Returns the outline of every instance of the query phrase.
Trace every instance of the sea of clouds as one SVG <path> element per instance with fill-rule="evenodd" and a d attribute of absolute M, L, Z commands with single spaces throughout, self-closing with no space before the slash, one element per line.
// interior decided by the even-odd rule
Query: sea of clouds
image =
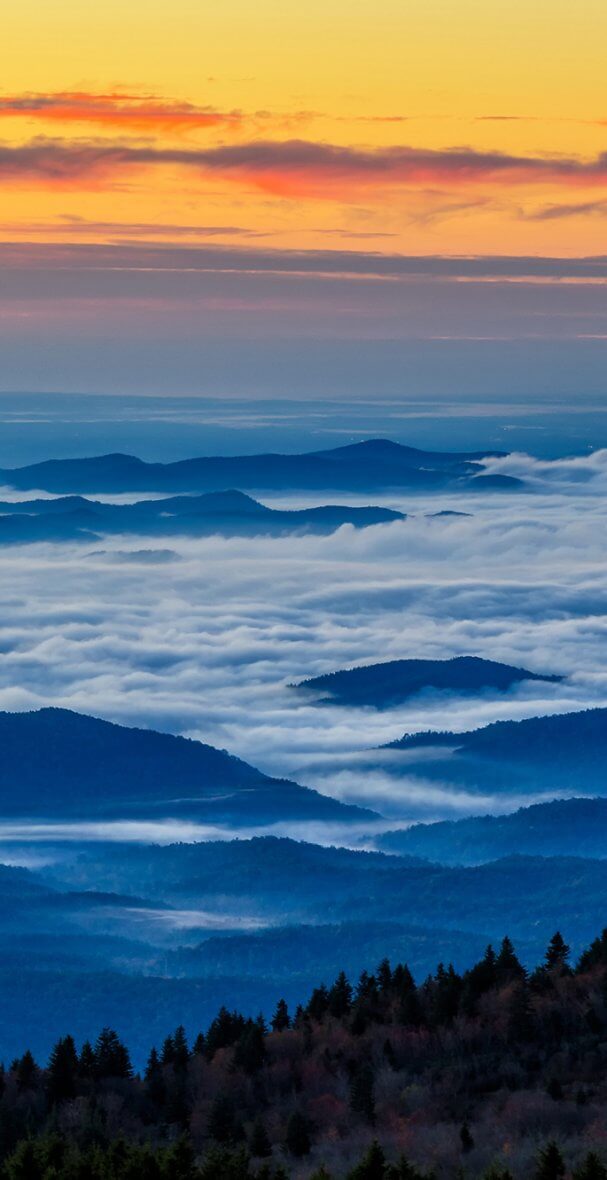
<path fill-rule="evenodd" d="M 272 774 L 289 776 L 327 792 L 405 819 L 423 807 L 433 815 L 467 814 L 497 807 L 496 800 L 472 798 L 420 781 L 394 780 L 389 765 L 364 767 L 367 750 L 419 729 L 469 729 L 491 721 L 607 705 L 607 450 L 581 458 L 548 462 L 517 454 L 490 461 L 489 470 L 524 478 L 525 493 L 366 497 L 407 511 L 408 520 L 357 531 L 348 525 L 329 537 L 171 539 L 171 551 L 156 552 L 143 538 L 119 537 L 91 546 L 55 544 L 3 548 L 0 595 L 0 709 L 29 710 L 53 704 L 115 720 L 185 734 L 230 750 Z M 316 706 L 289 686 L 296 680 L 355 664 L 410 657 L 442 658 L 468 653 L 565 676 L 563 684 L 528 683 L 505 695 L 458 698 L 428 694 L 390 711 Z M 472 515 L 433 517 L 427 514 L 449 509 Z M 272 503 L 302 502 L 295 497 L 274 497 Z"/>

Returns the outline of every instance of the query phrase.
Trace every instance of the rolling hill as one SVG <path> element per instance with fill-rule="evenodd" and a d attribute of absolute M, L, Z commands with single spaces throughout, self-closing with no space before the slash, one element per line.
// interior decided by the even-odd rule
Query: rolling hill
<path fill-rule="evenodd" d="M 419 659 L 395 660 L 341 670 L 307 679 L 297 684 L 295 688 L 314 695 L 318 702 L 352 706 L 366 706 L 382 709 L 397 705 L 426 690 L 467 694 L 486 690 L 505 691 L 521 681 L 559 682 L 562 678 L 556 675 L 542 675 L 494 661 L 473 656 L 461 656 L 443 660 Z"/>

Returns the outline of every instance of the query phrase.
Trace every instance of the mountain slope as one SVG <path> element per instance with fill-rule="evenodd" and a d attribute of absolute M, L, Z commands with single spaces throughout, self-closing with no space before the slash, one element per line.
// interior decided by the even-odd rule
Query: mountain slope
<path fill-rule="evenodd" d="M 320 702 L 345 705 L 370 706 L 381 709 L 396 705 L 425 690 L 471 693 L 487 689 L 505 691 L 520 681 L 559 682 L 562 678 L 555 675 L 542 675 L 494 661 L 472 656 L 462 656 L 444 660 L 416 659 L 395 660 L 337 671 L 304 680 L 296 685 L 298 689 L 320 695 Z"/>
<path fill-rule="evenodd" d="M 371 814 L 342 804 L 290 781 L 271 778 L 238 758 L 203 743 L 150 730 L 128 728 L 63 709 L 47 708 L 27 713 L 0 713 L 0 816 L 69 816 L 188 816 L 215 822 L 258 823 L 289 819 L 360 819 Z"/>
<path fill-rule="evenodd" d="M 511 490 L 522 486 L 520 480 L 502 476 L 483 476 L 482 460 L 488 456 L 480 452 L 447 453 L 427 452 L 379 439 L 327 450 L 296 455 L 270 454 L 228 457 L 202 457 L 165 464 L 145 462 L 131 455 L 114 454 L 76 459 L 51 460 L 15 469 L 0 470 L 0 482 L 21 489 L 42 489 L 58 493 L 149 491 L 218 491 L 237 487 L 244 490 L 333 490 L 367 491 L 394 488 L 427 489 L 453 487 L 475 489 L 477 477 L 484 487 Z"/>
<path fill-rule="evenodd" d="M 454 821 L 446 821 L 429 824 L 416 824 L 407 829 L 386 832 L 377 837 L 376 845 L 385 852 L 424 857 L 449 865 L 472 865 L 517 853 L 534 856 L 607 858 L 607 799 L 573 799 L 533 805 L 504 816 L 487 815 Z"/>
<path fill-rule="evenodd" d="M 500 721 L 469 732 L 429 731 L 405 735 L 365 757 L 365 768 L 375 764 L 396 780 L 417 779 L 439 784 L 447 791 L 464 791 L 484 797 L 487 810 L 487 795 L 495 795 L 516 800 L 512 810 L 521 805 L 521 796 L 535 795 L 533 802 L 541 802 L 540 795 L 547 798 L 607 796 L 607 782 L 604 770 L 607 754 L 607 708 L 596 708 L 572 713 L 550 715 L 516 721 Z M 357 764 L 354 756 L 348 767 L 355 770 Z"/>

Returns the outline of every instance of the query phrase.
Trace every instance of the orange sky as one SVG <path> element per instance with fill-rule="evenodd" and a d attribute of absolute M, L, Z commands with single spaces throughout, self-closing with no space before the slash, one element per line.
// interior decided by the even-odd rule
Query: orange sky
<path fill-rule="evenodd" d="M 413 254 L 554 254 L 571 256 L 606 253 L 607 192 L 607 97 L 604 80 L 607 8 L 603 1 L 506 0 L 310 0 L 304 5 L 285 5 L 283 0 L 227 0 L 221 5 L 187 0 L 109 0 L 95 7 L 76 0 L 22 0 L 3 14 L 3 66 L 0 99 L 0 230 L 3 240 L 60 241 L 131 239 L 203 240 L 287 249 L 331 248 Z"/>

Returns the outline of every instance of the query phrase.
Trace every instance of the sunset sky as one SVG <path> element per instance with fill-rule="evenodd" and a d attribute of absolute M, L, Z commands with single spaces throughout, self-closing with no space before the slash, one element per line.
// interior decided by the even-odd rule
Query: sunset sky
<path fill-rule="evenodd" d="M 120 355 L 125 389 L 171 392 L 171 356 L 177 348 L 182 364 L 174 380 L 182 392 L 203 390 L 204 341 L 264 339 L 444 341 L 589 341 L 594 375 L 607 333 L 605 293 L 607 209 L 606 7 L 603 1 L 523 0 L 310 0 L 304 5 L 236 0 L 214 5 L 188 0 L 109 0 L 95 7 L 76 0 L 21 0 L 3 14 L 3 66 L 0 96 L 0 337 L 5 357 L 4 388 L 121 389 Z M 157 359 L 136 378 L 137 356 Z"/>

